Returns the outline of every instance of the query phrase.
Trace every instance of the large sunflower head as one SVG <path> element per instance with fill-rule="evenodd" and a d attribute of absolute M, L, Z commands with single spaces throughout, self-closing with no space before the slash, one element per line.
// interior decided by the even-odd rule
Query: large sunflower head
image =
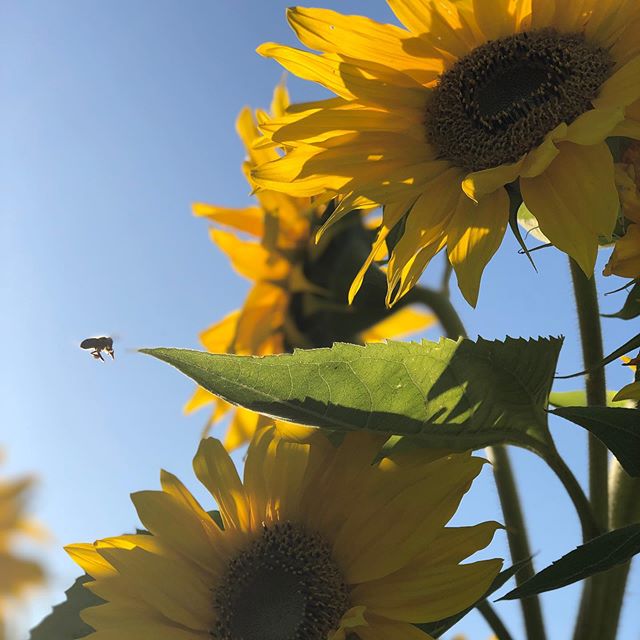
<path fill-rule="evenodd" d="M 11 600 L 22 597 L 27 590 L 42 582 L 44 575 L 40 565 L 35 562 L 16 555 L 14 548 L 15 543 L 23 536 L 35 536 L 41 533 L 35 525 L 26 518 L 25 513 L 28 496 L 34 480 L 30 476 L 13 480 L 0 480 L 0 638 L 2 634 L 4 610 Z M 0 450 L 0 462 L 3 456 Z"/>
<path fill-rule="evenodd" d="M 220 520 L 209 514 L 175 476 L 161 472 L 162 490 L 135 493 L 132 497 L 142 523 L 152 535 L 128 535 L 66 547 L 71 556 L 94 580 L 85 585 L 107 603 L 84 610 L 82 618 L 97 631 L 87 638 L 127 640 L 299 640 L 382 640 L 430 638 L 410 623 L 438 620 L 465 609 L 483 595 L 502 565 L 499 559 L 460 564 L 462 560 L 488 545 L 499 524 L 490 521 L 471 527 L 444 527 L 485 462 L 466 453 L 426 457 L 424 451 L 398 455 L 375 462 L 382 440 L 369 434 L 351 434 L 335 449 L 319 431 L 298 443 L 278 438 L 272 427 L 257 432 L 247 455 L 243 483 L 223 446 L 215 439 L 203 440 L 194 459 L 194 472 L 217 502 Z"/>
<path fill-rule="evenodd" d="M 368 271 L 371 295 L 363 300 L 362 309 L 347 306 L 346 293 L 361 261 L 366 258 L 371 248 L 371 234 L 356 213 L 346 218 L 316 245 L 313 237 L 334 206 L 314 203 L 310 197 L 295 197 L 274 191 L 262 190 L 257 193 L 258 205 L 240 209 L 221 207 L 200 203 L 193 206 L 196 215 L 205 217 L 215 224 L 210 231 L 211 239 L 228 257 L 237 272 L 254 282 L 242 308 L 206 329 L 200 336 L 202 344 L 209 352 L 263 355 L 287 352 L 297 347 L 306 348 L 328 346 L 337 341 L 367 342 L 403 336 L 424 329 L 433 323 L 433 316 L 405 308 L 390 316 L 384 306 L 384 292 L 377 284 L 377 278 L 385 279 L 380 272 Z M 214 408 L 207 427 L 232 411 L 231 422 L 225 445 L 231 449 L 248 441 L 256 427 L 258 415 L 243 409 L 236 409 L 199 387 L 185 408 L 188 413 L 213 402 Z M 258 164 L 281 157 L 275 147 L 254 148 L 259 135 L 256 122 L 266 120 L 266 114 L 244 108 L 237 119 L 237 129 L 248 153 L 243 168 L 251 187 L 250 173 Z M 285 88 L 281 85 L 276 88 L 272 105 L 272 117 L 282 116 L 289 102 Z"/>
<path fill-rule="evenodd" d="M 386 0 L 404 28 L 320 9 L 291 8 L 287 18 L 301 42 L 321 55 L 276 44 L 263 44 L 258 51 L 303 78 L 321 83 L 338 97 L 302 106 L 263 125 L 266 143 L 286 145 L 290 153 L 259 166 L 252 175 L 259 186 L 302 197 L 327 192 L 343 196 L 346 210 L 353 206 L 385 205 L 378 241 L 383 242 L 393 228 L 402 223 L 402 236 L 392 246 L 388 272 L 388 300 L 391 305 L 411 288 L 433 256 L 445 247 L 463 293 L 471 304 L 476 304 L 482 271 L 501 243 L 508 222 L 522 202 L 537 219 L 543 235 L 578 262 L 587 275 L 593 272 L 599 239 L 611 237 L 620 205 L 614 177 L 614 159 L 607 143 L 613 138 L 640 139 L 640 4 L 635 0 Z"/>

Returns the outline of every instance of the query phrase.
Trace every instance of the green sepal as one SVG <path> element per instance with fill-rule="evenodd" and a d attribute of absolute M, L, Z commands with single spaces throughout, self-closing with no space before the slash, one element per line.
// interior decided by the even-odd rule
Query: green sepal
<path fill-rule="evenodd" d="M 626 320 L 634 319 L 640 315 L 640 280 L 636 280 L 634 285 L 629 292 L 625 302 L 620 310 L 613 314 L 601 314 L 607 318 L 616 318 Z"/>

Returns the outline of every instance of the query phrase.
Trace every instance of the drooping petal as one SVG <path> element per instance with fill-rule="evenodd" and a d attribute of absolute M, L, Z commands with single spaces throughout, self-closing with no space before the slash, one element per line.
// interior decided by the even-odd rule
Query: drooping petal
<path fill-rule="evenodd" d="M 614 274 L 626 278 L 640 278 L 640 224 L 630 224 L 623 237 L 617 240 L 615 246 L 614 250 L 603 272 L 605 276 Z"/>
<path fill-rule="evenodd" d="M 476 204 L 464 194 L 460 196 L 455 212 L 447 227 L 447 252 L 450 263 L 454 267 L 458 281 L 459 288 L 470 305 L 476 307 L 482 274 L 486 266 L 501 244 L 509 218 L 509 198 L 505 189 L 499 189 L 492 194 L 483 198 Z"/>
<path fill-rule="evenodd" d="M 522 194 L 527 207 L 539 222 L 541 231 L 554 245 L 574 258 L 586 274 L 592 274 L 598 248 L 597 235 L 609 237 L 613 231 L 619 206 L 619 197 L 615 186 L 613 162 L 609 151 L 605 144 L 590 146 L 580 146 L 569 143 L 561 143 L 561 152 L 542 175 L 532 178 L 522 178 L 520 182 Z"/>
<path fill-rule="evenodd" d="M 388 266 L 388 273 L 389 291 L 393 291 L 400 280 L 406 280 L 405 266 L 424 248 L 440 241 L 445 235 L 448 220 L 453 214 L 459 198 L 462 193 L 460 187 L 461 170 L 455 168 L 449 168 L 438 175 L 425 185 L 424 191 L 410 210 L 407 216 L 402 236 L 395 247 Z"/>

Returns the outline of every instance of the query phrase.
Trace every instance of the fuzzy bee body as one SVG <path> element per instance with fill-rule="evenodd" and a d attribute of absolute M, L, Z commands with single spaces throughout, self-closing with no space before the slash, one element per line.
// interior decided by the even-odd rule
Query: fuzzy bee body
<path fill-rule="evenodd" d="M 104 350 L 114 359 L 113 339 L 110 337 L 103 336 L 99 337 L 87 338 L 80 343 L 80 347 L 83 349 L 91 349 L 91 355 L 96 359 L 104 360 L 101 352 Z"/>

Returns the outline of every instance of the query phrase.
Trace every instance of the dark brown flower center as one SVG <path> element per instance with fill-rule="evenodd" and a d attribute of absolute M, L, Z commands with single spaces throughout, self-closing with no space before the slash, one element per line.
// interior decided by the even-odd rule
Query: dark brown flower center
<path fill-rule="evenodd" d="M 316 534 L 309 533 L 297 525 L 288 522 L 265 526 L 262 535 L 230 562 L 225 576 L 215 591 L 216 625 L 210 634 L 217 640 L 326 640 L 327 634 L 338 627 L 340 619 L 349 607 L 348 591 L 340 571 L 332 558 L 329 544 Z"/>
<path fill-rule="evenodd" d="M 587 42 L 582 34 L 561 34 L 551 28 L 518 34 L 485 43 L 460 60 L 441 76 L 438 86 L 434 90 L 426 114 L 427 138 L 438 150 L 441 157 L 464 169 L 475 171 L 514 162 L 540 144 L 548 133 L 563 122 L 569 124 L 590 108 L 603 82 L 609 77 L 613 63 L 608 51 Z"/>

